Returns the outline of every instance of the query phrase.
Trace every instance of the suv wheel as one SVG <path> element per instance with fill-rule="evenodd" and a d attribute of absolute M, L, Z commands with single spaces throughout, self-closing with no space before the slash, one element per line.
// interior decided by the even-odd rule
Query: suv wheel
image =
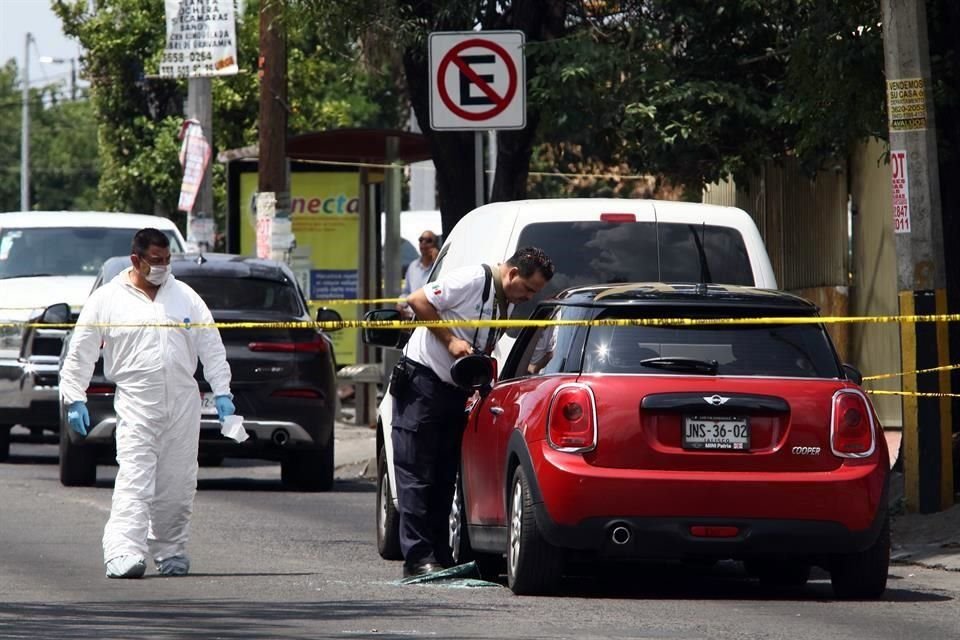
<path fill-rule="evenodd" d="M 872 546 L 861 552 L 844 555 L 836 559 L 830 568 L 832 586 L 836 597 L 842 599 L 872 599 L 879 598 L 885 590 L 888 576 L 890 553 L 890 540 L 889 517 L 887 517 L 882 525 L 880 534 Z"/>
<path fill-rule="evenodd" d="M 7 460 L 9 456 L 10 438 L 10 431 L 13 425 L 8 425 L 0 424 L 0 462 L 3 462 Z"/>
<path fill-rule="evenodd" d="M 508 585 L 516 595 L 532 595 L 549 593 L 555 589 L 563 570 L 563 557 L 561 551 L 547 542 L 538 529 L 534 512 L 533 500 L 529 485 L 522 467 L 517 467 L 511 485 L 509 508 L 507 564 Z"/>
<path fill-rule="evenodd" d="M 290 452 L 281 463 L 281 482 L 288 487 L 304 491 L 328 491 L 333 487 L 334 464 L 334 442 L 332 436 L 328 446 L 319 450 Z"/>
<path fill-rule="evenodd" d="M 70 434 L 62 428 L 59 439 L 59 463 L 60 481 L 63 486 L 93 486 L 96 481 L 96 448 L 72 442 Z"/>
<path fill-rule="evenodd" d="M 377 487 L 376 510 L 377 542 L 379 555 L 385 560 L 402 560 L 403 558 L 399 543 L 399 516 L 394 505 L 387 466 L 386 453 L 384 445 L 380 445 L 377 457 Z"/>

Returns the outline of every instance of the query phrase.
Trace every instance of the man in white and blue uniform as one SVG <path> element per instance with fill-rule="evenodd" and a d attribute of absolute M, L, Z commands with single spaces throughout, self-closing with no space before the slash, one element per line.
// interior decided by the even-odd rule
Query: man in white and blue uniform
<path fill-rule="evenodd" d="M 399 365 L 400 379 L 391 381 L 393 401 L 392 438 L 400 520 L 400 544 L 404 557 L 404 577 L 415 576 L 439 570 L 452 563 L 447 542 L 448 516 L 454 492 L 463 429 L 465 425 L 465 403 L 474 391 L 457 387 L 449 370 L 460 357 L 492 350 L 495 340 L 487 337 L 495 329 L 466 327 L 419 327 L 412 334 Z M 506 306 L 506 317 L 511 312 L 508 306 L 530 300 L 553 276 L 553 264 L 540 249 L 528 247 L 519 250 L 505 263 L 492 267 L 492 284 L 486 286 L 486 273 L 483 265 L 460 268 L 412 293 L 407 300 L 418 320 L 459 320 L 496 319 L 499 315 L 495 310 Z M 502 289 L 502 306 L 498 304 L 497 289 Z M 485 287 L 489 295 L 484 299 Z"/>

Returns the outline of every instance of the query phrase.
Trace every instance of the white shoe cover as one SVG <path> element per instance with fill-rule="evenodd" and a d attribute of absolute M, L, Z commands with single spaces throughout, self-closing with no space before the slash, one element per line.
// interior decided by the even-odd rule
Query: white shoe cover
<path fill-rule="evenodd" d="M 157 563 L 157 568 L 159 573 L 164 576 L 184 576 L 189 572 L 190 564 L 189 558 L 183 555 L 177 555 L 165 559 Z"/>
<path fill-rule="evenodd" d="M 140 578 L 144 575 L 146 567 L 145 559 L 141 556 L 135 555 L 123 555 L 110 559 L 106 564 L 106 577 L 111 578 Z"/>

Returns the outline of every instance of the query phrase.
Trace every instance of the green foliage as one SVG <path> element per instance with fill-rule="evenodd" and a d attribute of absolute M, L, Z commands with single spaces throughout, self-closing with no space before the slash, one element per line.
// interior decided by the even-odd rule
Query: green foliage
<path fill-rule="evenodd" d="M 31 205 L 32 209 L 78 209 L 99 207 L 96 186 L 99 175 L 96 129 L 90 105 L 84 101 L 64 101 L 63 86 L 51 85 L 30 89 L 30 161 Z M 0 211 L 20 210 L 20 176 L 22 93 L 16 62 L 11 60 L 0 68 L 0 158 L 4 159 L 0 166 Z"/>

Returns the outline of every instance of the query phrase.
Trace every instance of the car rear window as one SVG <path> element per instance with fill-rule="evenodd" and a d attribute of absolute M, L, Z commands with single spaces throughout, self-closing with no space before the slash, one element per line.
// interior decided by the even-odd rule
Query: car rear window
<path fill-rule="evenodd" d="M 658 326 L 594 326 L 590 328 L 584 350 L 583 373 L 610 373 L 683 374 L 687 372 L 645 366 L 642 361 L 650 358 L 677 357 L 717 362 L 719 375 L 836 378 L 841 376 L 830 340 L 821 326 L 809 324 L 787 324 L 783 325 L 752 325 L 664 327 Z M 606 317 L 624 317 L 620 314 Z"/>
<path fill-rule="evenodd" d="M 297 291 L 292 283 L 265 279 L 249 278 L 235 278 L 192 276 L 178 276 L 178 279 L 192 287 L 200 296 L 211 310 L 238 311 L 261 311 L 281 313 L 287 315 L 298 316 L 302 313 Z"/>
<path fill-rule="evenodd" d="M 69 228 L 35 227 L 31 228 L 7 228 L 0 230 L 0 278 L 7 278 L 52 275 L 59 276 L 83 275 L 96 276 L 105 260 L 113 256 L 130 255 L 135 229 L 83 227 Z M 164 231 L 170 240 L 172 253 L 182 252 L 183 248 L 172 232 Z"/>
<path fill-rule="evenodd" d="M 555 265 L 555 276 L 534 299 L 517 306 L 513 317 L 526 318 L 532 311 L 537 301 L 550 298 L 566 288 L 584 285 L 631 282 L 710 283 L 751 286 L 756 285 L 746 247 L 739 231 L 729 227 L 673 223 L 635 222 L 618 223 L 598 221 L 533 223 L 523 228 L 518 241 L 518 247 L 535 246 L 545 251 Z"/>

